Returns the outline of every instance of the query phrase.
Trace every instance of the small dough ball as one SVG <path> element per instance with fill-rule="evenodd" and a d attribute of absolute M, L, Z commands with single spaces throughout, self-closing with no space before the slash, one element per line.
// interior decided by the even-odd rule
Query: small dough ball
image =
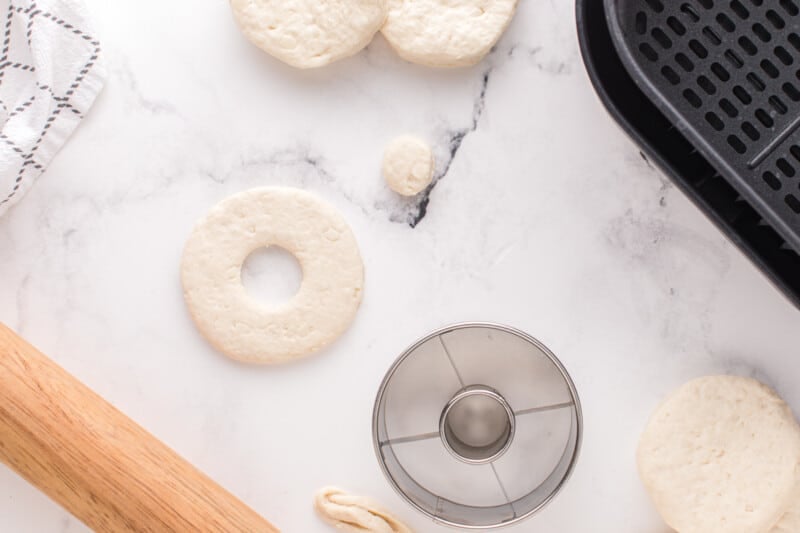
<path fill-rule="evenodd" d="M 641 478 L 662 517 L 668 525 L 680 533 L 766 533 L 778 522 L 796 498 L 800 460 L 800 430 L 788 406 L 774 391 L 753 379 L 729 376 L 699 378 L 686 384 L 670 395 L 653 414 L 640 440 L 638 452 L 638 465 Z"/>
<path fill-rule="evenodd" d="M 385 21 L 387 10 L 387 0 L 230 0 L 232 11 L 244 35 L 257 46 L 271 55 L 292 66 L 299 68 L 319 67 L 355 54 L 366 46 Z"/>
<path fill-rule="evenodd" d="M 401 136 L 391 141 L 385 151 L 383 159 L 383 174 L 390 188 L 394 191 L 405 196 L 413 196 L 423 191 L 432 181 L 434 169 L 434 160 L 431 149 L 426 143 L 412 136 Z"/>
<path fill-rule="evenodd" d="M 389 8 L 387 19 L 381 31 L 389 43 L 401 57 L 411 62 L 434 67 L 454 67 L 474 65 L 480 61 L 497 42 L 514 16 L 517 0 L 388 0 Z"/>

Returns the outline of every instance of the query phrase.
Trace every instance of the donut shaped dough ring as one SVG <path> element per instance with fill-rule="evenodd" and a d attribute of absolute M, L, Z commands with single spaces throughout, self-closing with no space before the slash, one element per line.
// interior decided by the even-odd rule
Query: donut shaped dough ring
<path fill-rule="evenodd" d="M 284 362 L 318 351 L 338 338 L 350 325 L 361 302 L 364 274 L 363 265 L 356 240 L 348 225 L 335 208 L 311 194 L 298 189 L 277 187 L 264 187 L 238 193 L 220 202 L 196 226 L 186 244 L 182 258 L 181 273 L 185 299 L 191 316 L 203 336 L 216 348 L 227 356 L 244 362 L 264 364 Z M 287 302 L 276 306 L 262 304 L 247 293 L 241 281 L 242 264 L 255 249 L 274 245 L 282 247 L 297 258 L 303 273 L 303 279 L 296 295 Z"/>

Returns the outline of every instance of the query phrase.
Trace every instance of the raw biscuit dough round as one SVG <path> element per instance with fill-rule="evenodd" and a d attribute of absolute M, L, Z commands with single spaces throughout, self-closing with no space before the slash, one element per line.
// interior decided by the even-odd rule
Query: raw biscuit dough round
<path fill-rule="evenodd" d="M 235 18 L 245 36 L 262 50 L 288 64 L 298 68 L 310 68 L 323 66 L 356 53 L 366 46 L 385 21 L 387 10 L 387 0 L 229 0 Z"/>
<path fill-rule="evenodd" d="M 411 62 L 434 67 L 454 67 L 474 65 L 480 61 L 497 42 L 514 16 L 517 0 L 388 0 L 388 14 L 381 32 L 390 44 L 401 57 Z"/>
<path fill-rule="evenodd" d="M 353 495 L 334 487 L 326 487 L 316 492 L 314 499 L 314 508 L 323 520 L 338 530 L 355 533 L 411 533 L 410 529 L 382 508 L 367 498 Z"/>
<path fill-rule="evenodd" d="M 653 414 L 640 440 L 638 452 L 638 467 L 643 482 L 665 522 L 679 533 L 766 533 L 775 525 L 794 501 L 797 493 L 800 458 L 800 431 L 789 407 L 774 391 L 753 379 L 730 376 L 716 376 L 692 380 L 670 395 Z"/>
<path fill-rule="evenodd" d="M 205 338 L 222 353 L 240 361 L 263 364 L 284 362 L 319 350 L 337 339 L 349 326 L 361 302 L 364 276 L 363 264 L 354 235 L 337 210 L 308 192 L 293 188 L 263 187 L 238 193 L 220 202 L 196 225 L 184 249 L 181 270 L 185 299 L 192 318 Z M 283 305 L 269 306 L 260 303 L 247 294 L 241 279 L 242 264 L 255 249 L 272 245 L 279 246 L 296 256 L 304 277 L 296 295 Z"/>
<path fill-rule="evenodd" d="M 412 136 L 401 136 L 391 141 L 384 153 L 382 169 L 387 183 L 392 190 L 404 196 L 413 196 L 423 191 L 432 182 L 434 167 L 434 161 L 431 149 L 426 143 Z"/>

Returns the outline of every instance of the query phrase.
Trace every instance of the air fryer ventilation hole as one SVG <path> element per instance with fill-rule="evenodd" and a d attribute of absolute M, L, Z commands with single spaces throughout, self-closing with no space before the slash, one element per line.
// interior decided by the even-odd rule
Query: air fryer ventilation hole
<path fill-rule="evenodd" d="M 800 235 L 800 81 L 800 0 L 662 0 L 620 1 L 623 31 L 638 64 L 671 105 L 675 107 L 688 124 L 742 179 L 796 235 Z"/>

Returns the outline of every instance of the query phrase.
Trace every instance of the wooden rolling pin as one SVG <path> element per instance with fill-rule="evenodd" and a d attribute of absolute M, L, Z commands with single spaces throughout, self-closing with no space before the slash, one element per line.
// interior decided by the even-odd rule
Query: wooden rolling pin
<path fill-rule="evenodd" d="M 275 532 L 279 531 L 248 507 L 7 328 L 0 323 L 0 460 L 42 491 L 95 531 L 178 532 Z"/>

